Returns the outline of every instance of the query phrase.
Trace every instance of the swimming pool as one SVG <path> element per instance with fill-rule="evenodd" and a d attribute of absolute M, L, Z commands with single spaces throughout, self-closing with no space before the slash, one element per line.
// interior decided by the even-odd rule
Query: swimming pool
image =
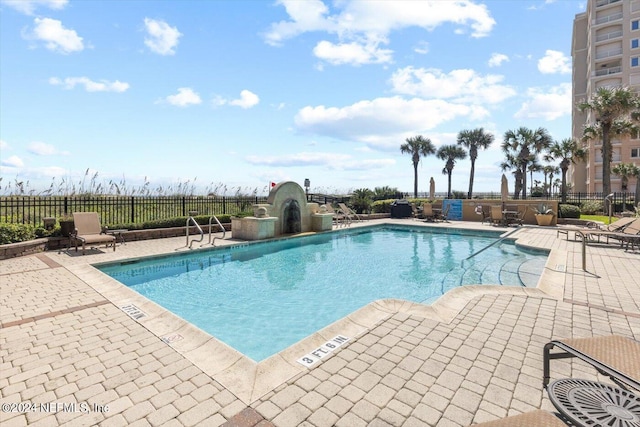
<path fill-rule="evenodd" d="M 522 266 L 527 265 L 528 276 L 537 267 L 539 276 L 547 255 L 524 252 L 506 242 L 493 246 L 460 267 L 462 260 L 495 241 L 497 234 L 476 233 L 460 234 L 444 233 L 422 227 L 378 226 L 221 248 L 185 254 L 99 266 L 102 271 L 256 361 L 260 361 L 373 301 L 385 298 L 396 298 L 419 302 L 432 302 L 451 288 L 466 284 L 498 284 L 522 286 Z M 530 277 L 526 280 L 535 285 L 538 279 Z"/>

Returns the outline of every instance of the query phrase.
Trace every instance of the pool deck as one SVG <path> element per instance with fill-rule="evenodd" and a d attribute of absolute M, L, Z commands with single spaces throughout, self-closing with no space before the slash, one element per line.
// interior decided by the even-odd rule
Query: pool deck
<path fill-rule="evenodd" d="M 537 288 L 474 286 L 453 289 L 431 306 L 392 300 L 374 302 L 273 357 L 258 364 L 112 280 L 89 264 L 185 251 L 185 237 L 125 243 L 114 251 L 102 248 L 81 254 L 53 251 L 0 262 L 0 422 L 1 426 L 43 425 L 157 426 L 161 425 L 296 426 L 466 426 L 540 408 L 554 411 L 542 387 L 542 348 L 550 339 L 618 334 L 640 340 L 640 251 L 624 251 L 615 244 L 587 246 L 586 271 L 582 271 L 581 243 L 558 236 L 554 227 L 523 228 L 513 235 L 518 244 L 551 251 Z M 594 369 L 578 361 L 558 360 L 552 365 L 552 378 L 568 377 L 603 380 Z M 350 340 L 308 368 L 298 360 L 339 334 Z M 428 224 L 411 220 L 379 220 L 364 224 L 385 223 L 494 230 L 492 226 L 466 222 Z"/>

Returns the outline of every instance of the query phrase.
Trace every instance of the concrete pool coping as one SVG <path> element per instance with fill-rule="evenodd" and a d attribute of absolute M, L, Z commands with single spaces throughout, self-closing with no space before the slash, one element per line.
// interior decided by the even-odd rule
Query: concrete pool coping
<path fill-rule="evenodd" d="M 521 288 L 496 285 L 466 286 L 452 289 L 429 305 L 394 299 L 385 299 L 372 302 L 263 361 L 257 363 L 231 347 L 110 277 L 90 264 L 84 263 L 68 266 L 70 271 L 109 301 L 127 313 L 136 321 L 230 391 L 246 404 L 251 404 L 287 381 L 310 369 L 297 361 L 302 358 L 337 336 L 343 336 L 353 340 L 366 333 L 394 315 L 402 313 L 446 323 L 450 323 L 472 299 L 480 295 L 501 294 L 562 298 L 564 286 L 564 273 L 559 266 L 566 265 L 567 252 L 557 249 L 551 249 L 537 288 Z M 367 223 L 353 223 L 352 228 L 375 225 L 398 225 L 396 221 L 383 220 Z M 476 224 L 456 223 L 456 230 L 487 231 Z M 513 238 L 517 245 L 527 248 L 542 249 L 531 242 L 519 242 L 516 231 Z M 421 227 L 433 227 L 420 222 L 412 222 L 406 225 Z M 152 255 L 156 256 L 169 255 L 171 251 Z M 245 242 L 227 242 L 227 244 L 248 244 Z M 434 226 L 442 230 L 443 226 L 439 224 Z M 121 261 L 132 259 L 128 257 L 119 259 Z"/>

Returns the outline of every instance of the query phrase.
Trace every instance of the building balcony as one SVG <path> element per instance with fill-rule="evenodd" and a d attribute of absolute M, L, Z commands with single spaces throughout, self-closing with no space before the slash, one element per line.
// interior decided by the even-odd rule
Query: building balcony
<path fill-rule="evenodd" d="M 604 76 L 621 73 L 622 72 L 622 68 L 621 66 L 617 66 L 615 67 L 605 68 L 595 71 L 594 76 L 599 77 Z"/>
<path fill-rule="evenodd" d="M 596 60 L 598 60 L 612 57 L 622 55 L 623 51 L 622 47 L 617 49 L 613 49 L 596 53 Z"/>
<path fill-rule="evenodd" d="M 596 42 L 600 42 L 621 38 L 623 34 L 623 30 L 618 30 L 603 34 L 596 36 Z"/>
<path fill-rule="evenodd" d="M 611 15 L 605 16 L 595 19 L 594 24 L 595 25 L 599 25 L 603 24 L 620 20 L 623 18 L 623 14 L 621 11 L 620 13 L 616 13 Z"/>
<path fill-rule="evenodd" d="M 598 0 L 596 3 L 596 7 L 601 7 L 614 3 L 621 1 L 622 0 Z"/>

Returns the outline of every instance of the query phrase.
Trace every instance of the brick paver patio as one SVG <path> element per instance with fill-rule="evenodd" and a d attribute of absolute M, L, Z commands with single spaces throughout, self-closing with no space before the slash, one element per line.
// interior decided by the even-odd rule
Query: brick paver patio
<path fill-rule="evenodd" d="M 1 426 L 42 425 L 158 426 L 162 425 L 357 426 L 463 426 L 541 408 L 554 411 L 542 387 L 542 346 L 553 338 L 618 334 L 640 340 L 640 253 L 624 251 L 613 245 L 587 247 L 587 272 L 581 271 L 580 243 L 557 238 L 555 230 L 531 228 L 518 232 L 519 243 L 553 250 L 539 290 L 482 288 L 471 294 L 447 322 L 399 311 L 353 339 L 327 358 L 252 401 L 237 396 L 184 355 L 119 308 L 76 273 L 88 263 L 175 251 L 185 240 L 177 239 L 128 243 L 117 250 L 83 256 L 53 252 L 0 262 L 0 404 Z M 602 380 L 591 367 L 576 361 L 555 361 L 551 376 Z"/>

